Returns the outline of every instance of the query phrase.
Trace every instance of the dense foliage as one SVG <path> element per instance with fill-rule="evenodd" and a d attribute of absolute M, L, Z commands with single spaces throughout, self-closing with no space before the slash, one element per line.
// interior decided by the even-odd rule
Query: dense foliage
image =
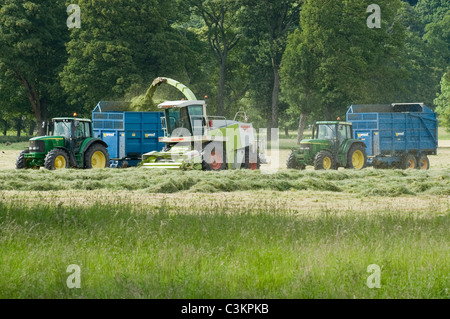
<path fill-rule="evenodd" d="M 256 126 L 295 129 L 299 126 L 299 115 L 303 114 L 303 125 L 314 120 L 343 116 L 349 105 L 355 103 L 423 102 L 440 112 L 444 124 L 449 125 L 448 79 L 450 31 L 450 3 L 444 0 L 420 0 L 416 1 L 384 0 L 376 1 L 381 9 L 381 28 L 370 29 L 366 25 L 369 1 L 361 0 L 334 1 L 308 0 L 221 1 L 217 0 L 116 0 L 76 1 L 81 9 L 81 28 L 69 29 L 66 24 L 69 1 L 55 0 L 0 0 L 0 130 L 5 133 L 12 128 L 43 131 L 41 123 L 54 116 L 69 115 L 75 111 L 87 117 L 100 100 L 130 100 L 144 93 L 155 77 L 172 77 L 189 86 L 200 99 L 207 94 L 210 112 L 232 117 L 237 110 L 245 110 Z M 179 99 L 175 91 L 162 86 L 155 96 L 161 99 Z"/>

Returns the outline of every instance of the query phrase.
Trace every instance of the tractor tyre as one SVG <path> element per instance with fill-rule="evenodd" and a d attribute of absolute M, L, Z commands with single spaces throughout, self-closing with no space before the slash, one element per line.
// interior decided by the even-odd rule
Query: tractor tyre
<path fill-rule="evenodd" d="M 331 152 L 326 150 L 322 150 L 315 156 L 314 165 L 315 170 L 328 170 L 332 169 L 336 166 L 336 162 Z"/>
<path fill-rule="evenodd" d="M 292 151 L 288 158 L 286 163 L 287 167 L 287 169 L 294 169 L 303 170 L 305 169 L 305 165 L 301 164 L 299 164 L 293 152 Z"/>
<path fill-rule="evenodd" d="M 360 170 L 366 167 L 367 165 L 367 156 L 365 148 L 360 144 L 354 144 L 350 149 L 347 155 L 347 164 L 346 168 L 358 170 Z"/>
<path fill-rule="evenodd" d="M 430 163 L 427 155 L 425 154 L 421 154 L 418 156 L 417 163 L 417 169 L 424 170 L 429 170 L 430 168 Z"/>
<path fill-rule="evenodd" d="M 253 153 L 250 157 L 250 149 L 247 147 L 245 151 L 245 158 L 244 169 L 256 170 L 260 169 L 261 165 L 261 163 L 260 158 L 258 154 L 256 154 L 256 163 L 252 163 L 250 162 L 251 158 L 254 159 L 255 155 Z"/>
<path fill-rule="evenodd" d="M 46 169 L 51 170 L 56 170 L 69 168 L 69 157 L 66 151 L 65 151 L 61 149 L 53 149 L 46 155 L 45 159 L 45 163 L 44 165 Z"/>
<path fill-rule="evenodd" d="M 28 168 L 27 161 L 24 155 L 29 153 L 29 150 L 23 150 L 18 156 L 16 162 L 16 169 L 26 169 Z"/>
<path fill-rule="evenodd" d="M 412 154 L 408 154 L 404 156 L 401 158 L 400 168 L 404 170 L 412 169 L 416 169 L 418 165 L 417 162 L 416 157 Z"/>
<path fill-rule="evenodd" d="M 90 146 L 88 150 L 86 151 L 84 159 L 85 165 L 83 166 L 87 169 L 103 169 L 109 167 L 110 163 L 110 159 L 109 154 L 106 148 L 106 147 L 101 144 L 97 143 L 93 144 L 95 145 Z"/>
<path fill-rule="evenodd" d="M 206 171 L 218 171 L 227 169 L 226 156 L 225 148 L 223 143 L 213 142 L 206 145 L 203 151 L 202 169 Z"/>

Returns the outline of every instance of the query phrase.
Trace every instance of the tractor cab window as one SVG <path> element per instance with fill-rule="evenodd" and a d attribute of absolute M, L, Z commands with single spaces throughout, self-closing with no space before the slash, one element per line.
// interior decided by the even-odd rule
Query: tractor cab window
<path fill-rule="evenodd" d="M 53 136 L 60 136 L 64 137 L 68 139 L 71 137 L 71 121 L 55 121 L 53 127 Z"/>
<path fill-rule="evenodd" d="M 334 139 L 335 137 L 335 127 L 332 125 L 319 125 L 317 135 L 317 139 L 328 140 Z"/>
<path fill-rule="evenodd" d="M 79 138 L 87 138 L 91 137 L 90 127 L 90 123 L 89 122 L 81 121 L 75 121 L 74 124 L 74 136 L 76 139 Z"/>
<path fill-rule="evenodd" d="M 340 124 L 339 126 L 338 124 L 337 134 L 337 138 L 340 144 L 344 142 L 346 140 L 350 138 L 349 129 L 350 128 L 348 125 L 344 125 Z"/>

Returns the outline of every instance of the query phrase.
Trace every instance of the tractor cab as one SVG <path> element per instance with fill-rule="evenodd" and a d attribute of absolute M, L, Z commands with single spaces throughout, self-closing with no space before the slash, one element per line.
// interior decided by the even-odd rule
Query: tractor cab
<path fill-rule="evenodd" d="M 351 139 L 353 135 L 352 132 L 352 124 L 350 123 L 333 121 L 331 122 L 318 122 L 314 125 L 312 139 L 324 141 L 329 141 L 330 146 L 337 147 L 342 146 L 346 140 Z"/>

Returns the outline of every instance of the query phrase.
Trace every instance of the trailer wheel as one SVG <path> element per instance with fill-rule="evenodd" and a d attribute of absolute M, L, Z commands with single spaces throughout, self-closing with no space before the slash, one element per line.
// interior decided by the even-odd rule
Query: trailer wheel
<path fill-rule="evenodd" d="M 286 163 L 287 167 L 287 169 L 295 169 L 304 170 L 306 166 L 302 164 L 299 164 L 293 152 L 292 151 L 288 158 Z"/>
<path fill-rule="evenodd" d="M 59 149 L 53 149 L 46 155 L 45 159 L 45 163 L 44 165 L 46 169 L 51 170 L 56 170 L 69 168 L 69 159 L 68 155 L 65 150 Z"/>
<path fill-rule="evenodd" d="M 224 170 L 227 168 L 226 161 L 226 156 L 224 146 L 224 144 L 216 142 L 212 142 L 207 145 L 206 146 L 203 151 L 203 159 L 202 166 L 203 170 L 211 171 L 215 171 Z"/>
<path fill-rule="evenodd" d="M 315 170 L 328 170 L 333 169 L 336 165 L 333 155 L 330 151 L 324 150 L 322 150 L 317 154 L 315 158 L 314 165 Z"/>
<path fill-rule="evenodd" d="M 103 169 L 109 167 L 110 161 L 109 154 L 106 148 L 102 145 L 98 143 L 97 143 L 93 145 L 86 151 L 85 156 L 85 168 L 88 169 Z"/>
<path fill-rule="evenodd" d="M 350 149 L 347 155 L 347 165 L 346 167 L 350 169 L 360 170 L 366 167 L 367 165 L 367 157 L 365 149 L 361 144 L 354 144 Z"/>
<path fill-rule="evenodd" d="M 406 154 L 408 155 L 403 156 L 400 164 L 400 168 L 404 170 L 411 169 L 416 169 L 417 167 L 417 161 L 414 155 L 410 154 Z"/>
<path fill-rule="evenodd" d="M 417 161 L 417 169 L 424 170 L 429 170 L 430 166 L 429 160 L 427 155 L 425 154 L 420 154 Z"/>

